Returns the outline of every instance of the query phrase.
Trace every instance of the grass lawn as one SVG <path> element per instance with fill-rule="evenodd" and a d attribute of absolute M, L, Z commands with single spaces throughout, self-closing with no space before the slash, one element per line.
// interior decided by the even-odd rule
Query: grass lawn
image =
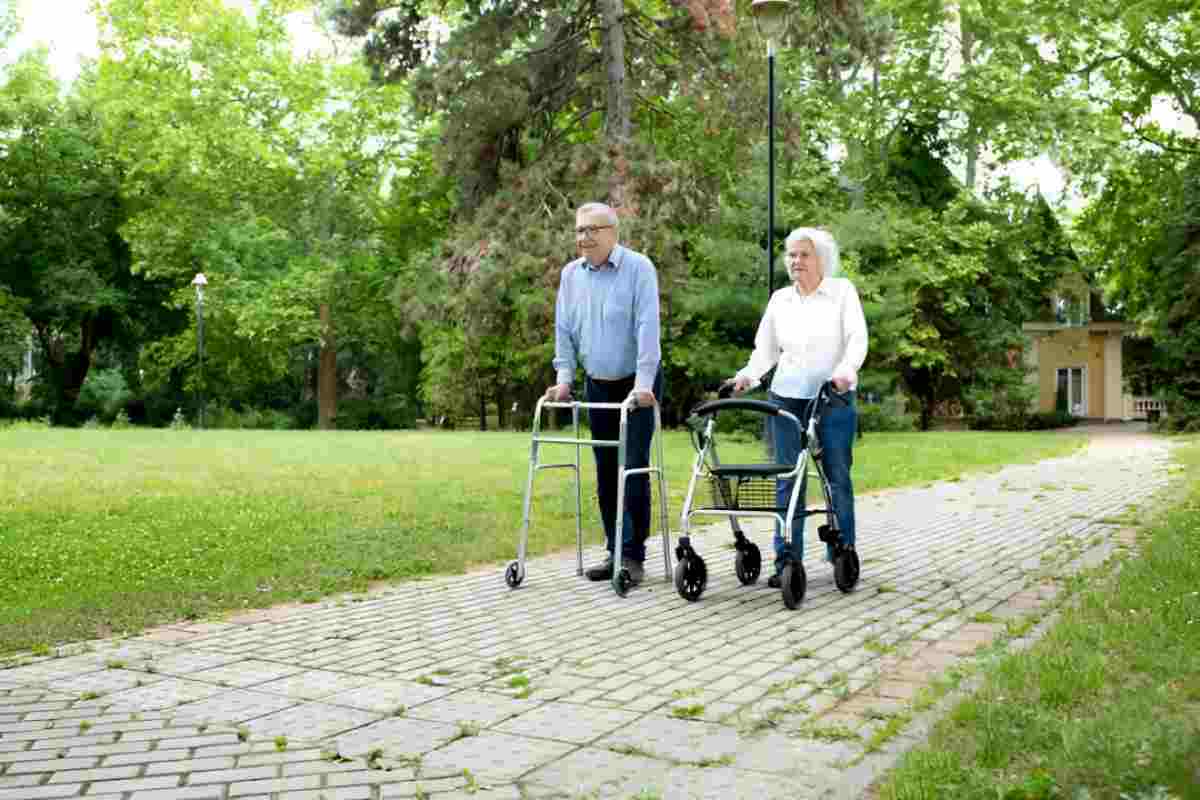
<path fill-rule="evenodd" d="M 1103 579 L 1079 579 L 1077 603 L 1067 605 L 1047 635 L 1026 652 L 1004 656 L 986 669 L 982 688 L 937 725 L 928 745 L 906 754 L 875 795 L 883 800 L 932 800 L 936 798 L 1020 800 L 1159 800 L 1200 798 L 1200 476 L 1200 440 L 1194 439 L 1187 448 L 1175 451 L 1185 479 L 1171 509 L 1139 531 L 1140 553 L 1124 560 L 1118 573 Z"/>
<path fill-rule="evenodd" d="M 0 427 L 0 654 L 137 630 L 159 622 L 367 588 L 368 582 L 463 571 L 472 565 L 515 558 L 531 439 L 526 433 L 205 431 L 52 429 L 25 425 Z M 1084 442 L 1078 435 L 949 432 L 921 434 L 868 434 L 857 445 L 854 476 L 858 493 L 955 477 L 963 473 L 1070 453 Z M 536 482 L 531 553 L 574 547 L 574 501 L 567 470 L 542 471 Z M 665 435 L 671 529 L 675 528 L 694 454 L 685 431 L 670 431 Z M 584 524 L 589 543 L 601 541 L 589 453 L 584 451 Z M 760 461 L 759 444 L 721 439 L 724 461 Z M 574 454 L 571 447 L 548 445 L 543 461 L 565 461 Z"/>

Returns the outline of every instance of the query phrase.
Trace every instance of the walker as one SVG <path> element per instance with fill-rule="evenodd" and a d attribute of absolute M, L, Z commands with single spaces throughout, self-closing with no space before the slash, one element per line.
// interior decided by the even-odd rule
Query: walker
<path fill-rule="evenodd" d="M 691 603 L 699 600 L 707 585 L 707 567 L 702 557 L 692 548 L 689 535 L 692 517 L 700 515 L 728 516 L 735 537 L 735 572 L 742 585 L 753 585 L 761 574 L 762 558 L 759 547 L 745 536 L 738 521 L 742 517 L 764 517 L 779 521 L 789 552 L 781 576 L 783 603 L 792 610 L 802 603 L 808 583 L 804 565 L 791 555 L 792 523 L 798 503 L 802 477 L 812 464 L 820 481 L 826 508 L 805 510 L 803 517 L 825 513 L 827 522 L 817 530 L 820 540 L 832 546 L 835 583 L 844 594 L 853 590 L 859 578 L 859 560 L 854 547 L 842 544 L 830 486 L 825 475 L 818 431 L 821 416 L 830 399 L 831 386 L 827 381 L 810 404 L 806 431 L 795 415 L 770 402 L 748 399 L 727 399 L 733 388 L 727 384 L 720 389 L 719 399 L 696 406 L 687 422 L 697 454 L 681 516 L 681 532 L 676 549 L 675 585 L 680 595 Z M 791 424 L 799 428 L 801 447 L 795 464 L 721 464 L 714 435 L 718 413 L 729 410 L 745 411 L 773 418 L 772 424 Z M 777 480 L 795 478 L 787 505 L 780 506 L 776 494 Z"/>
<path fill-rule="evenodd" d="M 618 468 L 617 500 L 614 541 L 612 589 L 623 598 L 633 583 L 628 569 L 622 567 L 623 520 L 625 487 L 627 477 L 640 474 L 654 475 L 657 479 L 661 532 L 663 538 L 664 582 L 671 579 L 670 551 L 660 407 L 657 403 L 653 406 L 654 426 L 650 465 L 644 468 L 626 469 L 626 442 L 629 412 L 636 407 L 636 395 L 632 392 L 622 403 L 549 402 L 543 397 L 538 400 L 534 411 L 530 460 L 523 506 L 523 519 L 516 560 L 509 563 L 505 572 L 505 582 L 514 590 L 524 582 L 534 478 L 542 470 L 564 468 L 573 470 L 575 478 L 577 549 L 577 575 L 583 575 L 583 556 L 581 474 L 581 451 L 584 446 L 616 447 L 618 451 Z M 580 409 L 593 410 L 620 410 L 619 437 L 616 441 L 580 438 Z M 540 431 L 543 409 L 571 408 L 574 437 L 542 435 Z M 575 462 L 539 463 L 540 444 L 566 444 L 575 446 Z"/>

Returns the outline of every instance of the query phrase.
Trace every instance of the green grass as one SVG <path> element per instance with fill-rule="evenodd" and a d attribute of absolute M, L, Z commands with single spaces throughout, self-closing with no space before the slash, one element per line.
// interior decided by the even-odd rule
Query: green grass
<path fill-rule="evenodd" d="M 55 429 L 18 424 L 0 430 L 0 655 L 69 641 L 134 632 L 155 623 L 366 589 L 374 581 L 394 581 L 441 573 L 457 573 L 480 563 L 500 563 L 515 556 L 531 442 L 526 433 L 189 431 Z M 857 444 L 854 472 L 857 492 L 907 485 L 1069 453 L 1083 442 L 1082 436 L 943 432 L 923 434 L 869 434 Z M 538 554 L 574 546 L 574 499 L 567 470 L 541 471 L 536 483 L 529 553 Z M 672 430 L 665 436 L 670 526 L 676 526 L 694 454 L 685 432 Z M 584 534 L 590 544 L 601 540 L 593 486 L 591 453 L 584 449 Z M 762 461 L 758 442 L 721 438 L 724 461 Z M 571 446 L 543 445 L 543 462 L 562 462 L 575 456 Z"/>
<path fill-rule="evenodd" d="M 936 727 L 928 745 L 906 754 L 875 795 L 883 800 L 932 800 L 936 798 L 1038 800 L 1054 798 L 1088 798 L 1092 800 L 1158 800 L 1200 798 L 1200 477 L 1200 440 L 1174 453 L 1191 479 L 1174 498 L 1176 504 L 1141 533 L 1141 553 L 1126 559 L 1118 573 L 1104 572 L 1082 583 L 1077 603 L 1064 606 L 1060 620 L 1030 650 L 1002 657 L 985 671 L 981 689 L 960 704 Z"/>

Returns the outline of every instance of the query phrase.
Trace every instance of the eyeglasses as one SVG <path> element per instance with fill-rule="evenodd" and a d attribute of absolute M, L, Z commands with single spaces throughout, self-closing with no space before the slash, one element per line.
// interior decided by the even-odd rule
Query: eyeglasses
<path fill-rule="evenodd" d="M 575 230 L 576 235 L 583 235 L 589 237 L 589 238 L 595 235 L 599 230 L 609 229 L 615 227 L 610 224 L 608 225 L 589 225 L 576 227 Z"/>

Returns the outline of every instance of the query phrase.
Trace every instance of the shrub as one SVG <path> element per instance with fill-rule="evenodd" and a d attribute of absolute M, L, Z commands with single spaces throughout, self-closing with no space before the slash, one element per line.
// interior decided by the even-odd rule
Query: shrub
<path fill-rule="evenodd" d="M 1200 402 L 1186 400 L 1178 396 L 1170 399 L 1167 413 L 1159 418 L 1152 426 L 1154 430 L 1164 433 L 1193 433 L 1200 432 Z"/>
<path fill-rule="evenodd" d="M 345 399 L 339 401 L 336 418 L 336 424 L 339 429 L 370 430 L 403 429 L 416 427 L 417 409 L 406 397 L 397 394 L 389 396 Z"/>
<path fill-rule="evenodd" d="M 1028 413 L 1012 412 L 1001 414 L 988 414 L 978 413 L 968 417 L 968 427 L 973 430 L 986 431 L 1031 431 L 1055 429 L 1072 426 L 1078 423 L 1080 419 L 1062 410 Z"/>
<path fill-rule="evenodd" d="M 133 397 L 120 369 L 101 369 L 90 371 L 80 391 L 76 409 L 79 417 L 85 419 L 92 416 L 98 417 L 99 421 L 107 423 L 113 421 L 117 415 Z"/>
<path fill-rule="evenodd" d="M 862 432 L 904 432 L 916 430 L 916 419 L 915 415 L 896 413 L 894 403 L 888 401 L 882 403 L 859 403 L 857 407 L 858 417 L 858 429 Z"/>

